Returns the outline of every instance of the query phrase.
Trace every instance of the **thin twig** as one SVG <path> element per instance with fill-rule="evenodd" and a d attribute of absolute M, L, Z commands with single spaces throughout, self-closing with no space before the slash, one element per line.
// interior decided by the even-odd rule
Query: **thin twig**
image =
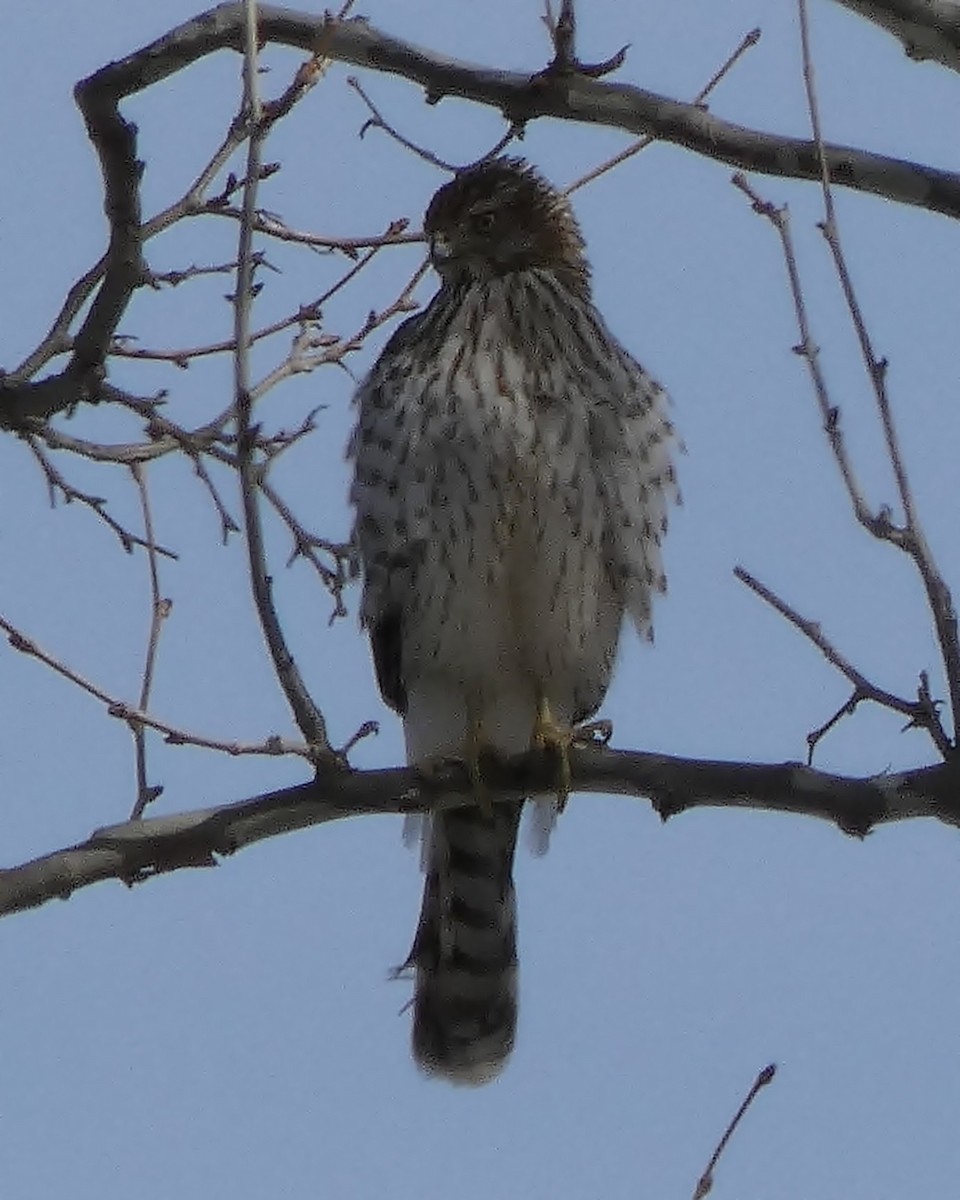
<path fill-rule="evenodd" d="M 6 633 L 13 648 L 34 658 L 103 704 L 108 715 L 131 725 L 139 724 L 158 731 L 169 745 L 183 745 L 218 751 L 232 756 L 251 755 L 279 756 L 294 755 L 313 761 L 316 752 L 308 745 L 272 735 L 257 743 L 226 740 L 195 733 L 162 720 L 119 699 L 68 666 L 22 632 L 4 617 L 0 615 L 0 629 Z"/>
<path fill-rule="evenodd" d="M 815 750 L 821 740 L 845 717 L 853 715 L 860 702 L 868 698 L 858 690 L 854 690 L 850 697 L 824 722 L 818 727 L 807 734 L 807 744 L 808 748 L 807 765 L 812 767 Z"/>
<path fill-rule="evenodd" d="M 250 329 L 254 268 L 252 241 L 258 182 L 260 178 L 263 135 L 258 78 L 257 0 L 245 0 L 244 102 L 251 123 L 243 197 L 244 220 L 240 222 L 237 281 L 234 299 L 234 334 L 236 346 L 234 354 L 237 437 L 237 458 L 243 504 L 250 579 L 257 612 L 278 679 L 298 725 L 318 764 L 322 761 L 331 762 L 336 758 L 329 744 L 324 719 L 312 699 L 288 647 L 272 597 L 272 582 L 268 570 L 258 503 L 260 469 L 255 458 L 254 433 L 251 420 L 253 400 L 250 377 Z"/>
<path fill-rule="evenodd" d="M 951 592 L 938 567 L 920 522 L 906 468 L 886 386 L 888 361 L 876 354 L 854 287 L 842 246 L 832 192 L 830 174 L 820 120 L 810 39 L 807 0 L 798 0 L 804 83 L 813 138 L 819 159 L 825 219 L 819 226 L 829 247 L 875 400 L 904 517 L 904 527 L 897 545 L 913 559 L 923 584 L 934 624 L 951 702 L 954 742 L 960 744 L 960 635 Z"/>
<path fill-rule="evenodd" d="M 40 343 L 5 379 L 10 383 L 26 382 L 53 358 L 74 350 L 74 339 L 68 334 L 71 326 L 111 267 L 114 254 L 108 250 L 71 288 L 52 325 Z M 170 205 L 139 226 L 139 242 L 141 246 L 182 219 L 204 210 L 206 190 L 248 135 L 243 119 L 234 120 L 220 145 L 182 195 Z M 283 98 L 282 112 L 279 102 L 270 117 L 271 125 L 287 113 L 309 88 L 298 77 Z M 144 270 L 142 282 L 151 283 L 150 273 Z M 91 129 L 91 138 L 97 146 L 97 137 Z M 348 11 L 352 1 L 342 7 L 344 12 Z M 133 171 L 130 178 L 136 178 L 137 172 Z"/>
<path fill-rule="evenodd" d="M 367 131 L 372 128 L 380 129 L 405 148 L 423 160 L 445 171 L 454 172 L 458 169 L 455 164 L 440 158 L 431 151 L 409 140 L 387 121 L 367 94 L 357 77 L 349 76 L 346 83 L 359 95 L 371 114 L 361 127 L 358 136 L 362 139 Z"/>
<path fill-rule="evenodd" d="M 941 754 L 946 757 L 950 751 L 950 743 L 940 721 L 935 704 L 920 696 L 917 701 L 906 700 L 875 685 L 846 659 L 825 636 L 819 624 L 805 617 L 740 565 L 733 570 L 736 577 L 786 619 L 816 646 L 831 665 L 847 678 L 861 698 L 909 717 L 908 727 L 922 728 L 927 731 Z"/>
<path fill-rule="evenodd" d="M 261 491 L 290 531 L 294 545 L 287 562 L 288 568 L 299 558 L 303 558 L 313 566 L 324 585 L 334 598 L 335 606 L 330 620 L 348 615 L 342 599 L 342 591 L 348 581 L 348 570 L 353 548 L 347 543 L 335 543 L 308 532 L 269 481 L 265 479 L 260 484 Z M 317 550 L 331 555 L 335 567 L 330 567 L 319 558 Z"/>
<path fill-rule="evenodd" d="M 697 1183 L 692 1200 L 703 1200 L 713 1187 L 713 1173 L 731 1137 L 761 1089 L 771 1083 L 776 1073 L 776 1064 L 771 1063 L 760 1071 L 744 1100 L 722 1136 L 705 1170 Z"/>
<path fill-rule="evenodd" d="M 371 311 L 360 328 L 352 335 L 340 338 L 316 338 L 304 330 L 294 341 L 289 355 L 254 387 L 251 394 L 252 401 L 256 402 L 285 379 L 297 374 L 308 373 L 322 366 L 331 364 L 344 365 L 344 358 L 362 347 L 368 335 L 398 315 L 414 310 L 418 307 L 412 293 L 429 268 L 429 259 L 425 258 L 404 286 L 397 298 L 383 309 Z M 318 344 L 321 348 L 311 352 Z"/>
<path fill-rule="evenodd" d="M 236 261 L 206 266 L 193 264 L 185 268 L 161 272 L 150 271 L 147 281 L 150 286 L 158 289 L 163 285 L 175 288 L 188 281 L 195 278 L 219 275 L 233 275 L 236 270 Z"/>
<path fill-rule="evenodd" d="M 581 176 L 564 189 L 564 194 L 569 195 L 635 155 L 657 140 L 656 134 L 648 134 L 638 139 L 621 151 Z M 758 27 L 745 34 L 737 47 L 728 57 L 694 99 L 693 104 L 703 107 L 707 98 L 747 51 L 759 41 L 762 32 Z"/>
<path fill-rule="evenodd" d="M 25 434 L 22 439 L 27 443 L 45 478 L 51 506 L 55 508 L 57 493 L 61 494 L 66 504 L 77 502 L 93 511 L 116 536 L 127 553 L 132 553 L 135 547 L 147 547 L 145 540 L 127 529 L 106 510 L 106 499 L 83 491 L 70 484 L 52 463 L 38 442 L 37 435 Z M 179 556 L 167 547 L 155 546 L 156 553 L 175 560 Z"/>
<path fill-rule="evenodd" d="M 159 570 L 149 494 L 144 469 L 136 462 L 130 469 L 138 490 L 145 533 L 150 587 L 151 615 L 138 707 L 139 711 L 148 711 L 160 636 L 163 625 L 171 610 L 172 602 L 160 595 Z M 148 805 L 162 793 L 162 785 L 148 785 L 147 779 L 145 727 L 141 722 L 133 721 L 130 725 L 134 740 L 137 787 L 137 798 L 131 814 L 131 820 L 139 819 Z"/>
<path fill-rule="evenodd" d="M 457 165 L 440 158 L 432 152 L 406 138 L 392 125 L 385 118 L 367 94 L 356 77 L 350 76 L 346 81 L 359 95 L 372 115 L 361 127 L 358 137 L 363 138 L 368 130 L 372 128 L 380 129 L 405 148 L 429 163 L 449 172 L 455 172 L 459 169 Z M 510 122 L 507 130 L 492 147 L 481 156 L 482 160 L 499 155 L 514 139 L 523 137 L 524 122 L 515 120 Z"/>
<path fill-rule="evenodd" d="M 857 520 L 875 537 L 898 544 L 902 532 L 894 526 L 885 510 L 876 515 L 867 503 L 853 469 L 841 428 L 839 408 L 832 403 L 819 359 L 819 348 L 813 340 L 791 234 L 787 207 L 778 207 L 760 197 L 742 173 L 736 173 L 730 182 L 750 199 L 754 212 L 770 221 L 779 236 L 801 341 L 793 349 L 806 363 L 823 421 L 823 426 Z"/>
<path fill-rule="evenodd" d="M 254 232 L 277 240 L 305 245 L 324 250 L 338 251 L 355 260 L 359 251 L 380 245 L 416 244 L 424 240 L 421 232 L 403 232 L 407 223 L 401 219 L 394 223 L 399 227 L 396 234 L 359 237 L 337 237 L 297 230 L 287 225 L 275 214 L 258 213 L 254 221 Z M 215 205 L 211 203 L 201 210 L 202 214 L 225 217 L 239 222 L 243 217 L 242 209 L 231 205 Z"/>

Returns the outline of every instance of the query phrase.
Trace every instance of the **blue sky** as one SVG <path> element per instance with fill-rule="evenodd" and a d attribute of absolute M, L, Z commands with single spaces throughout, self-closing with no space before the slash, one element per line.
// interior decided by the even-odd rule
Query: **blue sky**
<path fill-rule="evenodd" d="M 410 946 L 421 882 L 395 818 L 357 819 L 271 841 L 209 871 L 181 872 L 130 891 L 110 883 L 2 923 L 0 1185 L 8 1195 L 267 1196 L 686 1197 L 751 1079 L 771 1059 L 782 1067 L 722 1160 L 714 1196 L 867 1199 L 948 1194 L 960 1170 L 957 993 L 960 982 L 960 867 L 954 833 L 927 822 L 890 827 L 859 843 L 809 819 L 703 810 L 662 825 L 644 802 L 591 796 L 572 800 L 546 859 L 518 856 L 522 1013 L 514 1061 L 496 1085 L 468 1093 L 420 1078 L 408 1058 L 407 988 L 386 978 Z M 602 308 L 615 332 L 671 390 L 688 453 L 680 466 L 685 500 L 666 547 L 670 594 L 659 610 L 654 649 L 628 638 L 606 707 L 619 746 L 764 762 L 803 758 L 806 735 L 842 703 L 849 690 L 812 648 L 731 577 L 740 561 L 810 616 L 879 684 L 908 695 L 937 658 L 918 584 L 898 555 L 857 530 L 829 458 L 800 360 L 776 241 L 716 164 L 658 145 L 576 195 Z M 0 252 L 7 292 L 0 359 L 8 368 L 40 339 L 70 283 L 103 252 L 100 175 L 70 93 L 76 80 L 195 13 L 186 2 L 81 5 L 11 9 L 0 49 L 5 173 Z M 955 230 L 946 219 L 858 195 L 837 194 L 846 248 L 889 380 L 927 533 L 948 577 L 958 582 Z M 149 599 L 145 560 L 126 556 L 87 510 L 48 507 L 42 478 L 23 444 L 0 439 L 0 612 L 72 665 L 126 699 L 137 694 Z M 216 515 L 187 465 L 164 461 L 150 471 L 158 534 L 182 556 L 162 573 L 174 610 L 164 632 L 153 710 L 179 725 L 246 740 L 291 730 L 255 625 L 239 542 L 220 548 Z M 135 794 L 129 734 L 94 703 L 34 662 L 0 646 L 0 834 L 4 866 L 70 843 L 128 813 Z M 693 96 L 751 26 L 764 35 L 714 97 L 714 112 L 744 124 L 795 135 L 806 132 L 794 6 L 697 0 L 581 4 L 581 54 L 596 59 L 632 42 L 621 78 L 681 98 Z M 375 131 L 355 137 L 367 114 L 338 66 L 267 145 L 284 169 L 265 186 L 261 202 L 297 227 L 346 236 L 377 233 L 398 215 L 416 222 L 443 176 Z M 812 5 L 824 126 L 829 138 L 946 167 L 953 161 L 957 80 L 940 68 L 909 63 L 893 40 L 826 0 Z M 285 573 L 283 532 L 269 530 L 283 620 L 337 742 L 374 717 L 382 733 L 356 749 L 356 766 L 397 764 L 403 752 L 398 723 L 383 709 L 354 613 L 328 629 L 329 601 L 303 564 Z M 138 97 L 124 110 L 140 125 L 148 213 L 175 197 L 212 149 L 237 105 L 240 59 L 225 53 Z M 816 224 L 821 203 L 811 186 L 758 178 L 762 194 L 790 206 L 817 337 L 864 485 L 875 503 L 894 496 L 867 390 Z M 317 435 L 290 454 L 276 482 L 307 522 L 334 538 L 344 536 L 350 378 L 332 368 L 276 389 L 264 403 L 263 419 L 288 426 L 322 403 Z M 361 8 L 375 24 L 450 55 L 534 71 L 548 53 L 536 1 L 370 0 Z M 150 777 L 165 786 L 158 812 L 206 806 L 301 780 L 298 761 L 235 759 L 153 744 Z M 496 115 L 452 100 L 430 109 L 410 84 L 368 74 L 363 85 L 393 122 L 442 154 L 466 162 L 491 145 L 502 127 Z M 137 297 L 120 328 L 149 346 L 185 346 L 229 333 L 225 279 Z M 925 740 L 888 715 L 862 710 L 820 745 L 818 766 L 862 775 L 931 761 Z M 115 381 L 142 394 L 168 386 L 172 414 L 191 424 L 225 405 L 231 372 L 226 361 L 178 371 L 119 365 Z M 274 245 L 256 319 L 263 323 L 316 297 L 337 275 L 343 261 Z M 539 123 L 522 149 L 561 185 L 627 143 L 614 131 Z M 417 247 L 389 252 L 325 314 L 330 330 L 347 331 L 397 291 L 419 260 Z M 231 258 L 236 227 L 209 217 L 150 246 L 156 270 Z M 64 460 L 61 469 L 135 522 L 137 497 L 120 475 Z M 105 411 L 63 424 L 69 432 L 122 441 L 134 431 Z M 298 56 L 270 51 L 264 91 L 276 95 L 295 72 Z M 263 373 L 287 353 L 277 342 L 255 356 Z M 361 373 L 384 340 L 378 335 L 351 364 Z"/>

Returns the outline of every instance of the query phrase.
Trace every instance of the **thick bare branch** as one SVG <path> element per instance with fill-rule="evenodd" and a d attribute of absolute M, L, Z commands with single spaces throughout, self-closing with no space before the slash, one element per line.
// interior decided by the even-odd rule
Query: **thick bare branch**
<path fill-rule="evenodd" d="M 753 130 L 727 122 L 699 108 L 630 85 L 605 83 L 593 76 L 615 68 L 619 55 L 599 66 L 546 70 L 532 75 L 490 69 L 441 57 L 381 32 L 362 19 L 342 20 L 262 5 L 258 11 L 258 39 L 300 49 L 314 56 L 263 120 L 269 122 L 283 115 L 319 76 L 321 59 L 332 59 L 402 76 L 424 87 L 429 102 L 453 95 L 500 108 L 513 127 L 542 116 L 595 123 L 672 142 L 730 165 L 757 172 L 815 180 L 821 168 L 814 143 Z M 250 131 L 240 118 L 196 184 L 171 210 L 141 226 L 139 214 L 139 164 L 136 158 L 135 130 L 120 114 L 119 102 L 224 47 L 244 51 L 244 3 L 226 3 L 181 25 L 149 45 L 78 83 L 75 93 L 103 169 L 110 234 L 109 252 L 86 276 L 27 365 L 35 368 L 56 354 L 73 350 L 65 370 L 37 382 L 20 373 L 0 379 L 0 428 L 20 428 L 26 418 L 43 419 L 83 402 L 100 400 L 106 353 L 134 288 L 148 280 L 141 247 L 146 237 L 201 206 L 199 193 L 223 159 Z M 960 218 L 960 175 L 851 148 L 828 145 L 823 149 L 832 182 Z M 68 338 L 69 322 L 95 290 L 94 300 L 75 338 Z"/>
<path fill-rule="evenodd" d="M 340 21 L 265 5 L 259 8 L 259 38 L 377 71 L 401 75 L 423 87 L 431 103 L 452 95 L 502 109 L 508 119 L 523 122 L 546 116 L 609 126 L 670 141 L 727 164 L 763 173 L 813 180 L 819 179 L 819 161 L 814 143 L 749 129 L 717 118 L 693 104 L 683 103 L 630 85 L 605 83 L 582 74 L 566 75 L 553 86 L 541 76 L 488 68 L 443 57 L 381 32 L 361 18 Z M 146 48 L 103 68 L 80 86 L 104 91 L 118 97 L 138 92 L 210 53 L 225 48 L 243 51 L 243 3 L 226 3 L 183 24 Z M 960 218 L 960 175 L 847 147 L 826 146 L 833 182 Z"/>
<path fill-rule="evenodd" d="M 955 0 L 837 0 L 837 2 L 892 33 L 903 44 L 906 56 L 918 61 L 935 61 L 955 71 L 960 71 L 960 8 Z"/>
<path fill-rule="evenodd" d="M 413 767 L 330 774 L 316 780 L 228 805 L 129 822 L 97 830 L 87 841 L 0 872 L 0 915 L 31 908 L 108 878 L 131 883 L 184 866 L 213 866 L 219 856 L 228 855 L 266 838 L 337 819 L 371 813 L 410 813 L 430 811 L 439 803 L 473 803 L 473 781 L 466 769 L 453 765 L 422 777 Z M 863 836 L 877 825 L 917 817 L 933 817 L 953 826 L 960 826 L 960 772 L 948 764 L 860 780 L 816 771 L 799 763 L 753 764 L 675 758 L 656 754 L 576 746 L 569 753 L 574 791 L 646 797 L 663 818 L 697 807 L 746 808 L 814 816 L 828 820 L 850 835 Z M 551 753 L 534 751 L 504 763 L 484 759 L 483 771 L 489 794 L 546 791 L 555 785 L 556 763 Z"/>

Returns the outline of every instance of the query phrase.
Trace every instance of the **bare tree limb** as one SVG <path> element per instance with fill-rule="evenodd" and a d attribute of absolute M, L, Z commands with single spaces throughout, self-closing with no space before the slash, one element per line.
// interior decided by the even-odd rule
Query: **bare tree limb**
<path fill-rule="evenodd" d="M 422 86 L 431 102 L 453 95 L 498 108 L 524 122 L 546 116 L 606 125 L 675 142 L 717 160 L 749 170 L 814 180 L 820 176 L 815 144 L 748 129 L 706 114 L 695 104 L 682 103 L 630 85 L 604 83 L 582 75 L 564 81 L 563 88 L 550 89 L 527 74 L 492 69 L 444 58 L 380 31 L 361 18 L 339 21 L 263 4 L 258 13 L 260 39 L 367 68 L 402 76 Z M 226 3 L 182 24 L 150 45 L 103 69 L 78 86 L 118 98 L 138 92 L 210 53 L 226 47 L 243 52 L 243 3 Z M 841 146 L 827 146 L 833 182 L 960 217 L 960 175 Z"/>
<path fill-rule="evenodd" d="M 960 71 L 960 7 L 955 0 L 836 0 L 841 4 L 861 16 L 887 30 L 901 42 L 908 57 L 918 61 L 935 61 L 955 71 Z"/>
<path fill-rule="evenodd" d="M 779 235 L 800 335 L 795 351 L 806 363 L 823 422 L 823 427 L 858 523 L 876 538 L 891 543 L 911 558 L 923 582 L 938 638 L 951 705 L 955 740 L 952 744 L 946 736 L 933 701 L 925 702 L 923 686 L 918 694 L 917 708 L 925 707 L 929 715 L 920 722 L 929 730 L 942 754 L 953 753 L 960 734 L 960 641 L 952 595 L 937 567 L 916 516 L 893 425 L 885 388 L 885 363 L 876 359 L 844 263 L 841 282 L 878 404 L 891 461 L 905 509 L 905 525 L 896 525 L 886 504 L 875 511 L 866 500 L 850 459 L 842 429 L 839 407 L 832 402 L 819 361 L 819 350 L 812 336 L 790 230 L 788 211 L 763 200 L 739 172 L 731 181 L 752 200 L 753 210 L 770 221 Z M 810 637 L 812 627 L 759 585 L 744 578 L 738 568 L 740 577 Z M 853 668 L 828 654 L 828 659 L 858 687 L 862 677 Z M 834 233 L 834 258 L 842 263 L 842 253 Z"/>
<path fill-rule="evenodd" d="M 619 128 L 638 135 L 650 134 L 733 166 L 762 173 L 813 180 L 819 177 L 819 163 L 814 143 L 748 129 L 713 116 L 695 105 L 683 103 L 631 85 L 606 83 L 582 73 L 565 74 L 553 87 L 545 77 L 482 67 L 439 56 L 382 32 L 360 18 L 337 21 L 264 5 L 258 14 L 261 39 L 375 70 L 400 75 L 422 86 L 430 103 L 452 95 L 501 109 L 509 121 L 526 122 L 541 117 L 580 121 Z M 225 47 L 242 50 L 242 4 L 228 2 L 185 23 L 146 48 L 102 69 L 81 86 L 102 87 L 120 97 L 141 90 L 201 57 Z M 833 182 L 960 218 L 960 175 L 847 147 L 827 146 Z"/>
<path fill-rule="evenodd" d="M 204 468 L 204 455 L 246 473 L 245 491 L 255 504 L 258 489 L 284 518 L 284 502 L 267 492 L 262 472 L 272 453 L 251 421 L 250 405 L 271 383 L 270 376 L 255 389 L 243 364 L 251 338 L 249 306 L 255 259 L 250 240 L 254 231 L 284 236 L 255 206 L 261 135 L 310 88 L 325 57 L 399 75 L 424 87 L 428 102 L 458 95 L 499 109 L 516 128 L 537 116 L 591 122 L 673 142 L 720 161 L 771 174 L 828 181 L 956 217 L 960 216 L 960 175 L 849 148 L 784 138 L 730 124 L 702 110 L 635 87 L 605 83 L 597 78 L 620 65 L 622 52 L 591 68 L 575 60 L 571 3 L 565 2 L 554 26 L 554 62 L 533 75 L 498 71 L 445 59 L 379 32 L 363 20 L 345 21 L 292 12 L 244 0 L 205 13 L 78 85 L 77 98 L 102 165 L 110 228 L 110 246 L 101 260 L 75 285 L 43 342 L 15 376 L 0 377 L 0 426 L 20 430 L 42 456 L 30 419 L 43 419 L 85 400 L 116 399 L 145 417 L 149 437 L 167 450 L 185 449 L 215 500 L 226 535 L 233 523 Z M 162 419 L 154 402 L 121 397 L 102 379 L 122 313 L 135 287 L 155 282 L 142 260 L 143 241 L 187 214 L 216 211 L 241 222 L 235 337 L 239 430 L 234 447 L 226 430 L 234 408 L 192 433 Z M 314 782 L 202 811 L 132 821 L 97 831 L 88 841 L 0 873 L 0 914 L 31 907 L 108 877 L 132 882 L 184 866 L 213 865 L 217 857 L 283 832 L 364 812 L 427 812 L 445 795 L 469 804 L 473 782 L 455 765 L 424 780 L 414 769 L 329 773 Z M 950 763 L 874 778 L 848 779 L 792 763 L 768 765 L 701 761 L 576 746 L 569 755 L 575 790 L 645 796 L 663 818 L 700 806 L 754 808 L 820 817 L 859 837 L 879 823 L 925 816 L 960 826 L 960 772 Z M 243 50 L 247 46 L 248 102 L 214 156 L 182 198 L 149 222 L 140 221 L 135 131 L 120 115 L 120 101 L 219 49 Z M 205 745 L 232 753 L 299 753 L 310 760 L 318 743 L 334 759 L 321 724 L 307 720 L 309 747 L 271 738 L 257 747 L 199 739 L 113 698 L 57 663 L 0 619 L 16 648 L 37 656 L 100 699 L 116 719 L 162 731 L 169 742 Z M 280 99 L 258 108 L 255 95 L 255 46 L 270 40 L 311 54 Z M 505 764 L 484 763 L 484 780 L 492 794 L 547 791 L 556 780 L 553 758 L 531 753 Z M 204 193 L 231 154 L 247 139 L 251 148 L 245 180 L 228 179 L 221 196 L 210 202 Z M 899 545 L 908 530 L 896 529 L 884 511 L 874 515 L 860 496 L 860 508 L 878 535 Z M 316 245 L 349 253 L 417 235 L 379 239 L 316 239 Z M 342 580 L 341 548 L 319 542 L 288 520 L 297 548 L 311 543 L 334 555 L 333 588 Z M 383 315 L 373 313 L 358 335 L 322 349 L 316 360 L 338 361 Z M 836 413 L 823 391 L 824 422 L 837 452 L 844 453 Z M 152 457 L 143 447 L 116 447 L 112 460 L 138 463 Z M 70 354 L 62 373 L 35 382 L 30 379 L 53 358 Z M 147 538 L 126 541 L 147 546 L 153 569 L 158 548 L 149 529 Z M 918 706 L 894 697 L 894 708 L 914 716 Z M 937 714 L 924 681 L 918 702 Z M 75 338 L 68 331 L 93 298 Z M 851 471 L 848 489 L 856 508 L 859 492 Z M 392 312 L 410 303 L 410 282 Z M 228 203 L 243 186 L 242 210 Z M 269 582 L 264 559 L 253 573 Z M 806 333 L 801 350 L 815 362 Z M 97 497 L 74 496 L 97 508 Z M 287 230 L 292 241 L 310 238 Z"/>
<path fill-rule="evenodd" d="M 429 103 L 454 95 L 499 108 L 514 126 L 542 117 L 590 122 L 672 142 L 716 160 L 748 170 L 803 179 L 818 179 L 821 163 L 814 143 L 749 129 L 722 120 L 694 104 L 685 104 L 631 85 L 606 83 L 595 77 L 616 68 L 620 55 L 594 67 L 561 63 L 533 75 L 496 70 L 447 59 L 380 32 L 364 20 L 321 17 L 265 5 L 258 9 L 258 39 L 306 51 L 312 56 L 283 97 L 264 117 L 277 120 L 308 89 L 326 58 L 402 76 L 424 87 Z M 78 84 L 75 93 L 103 169 L 110 234 L 109 252 L 73 290 L 41 347 L 22 365 L 32 369 L 72 347 L 71 360 L 62 372 L 36 382 L 22 371 L 0 379 L 0 428 L 19 428 L 28 417 L 44 419 L 85 401 L 98 401 L 107 351 L 132 291 L 147 280 L 141 245 L 150 234 L 203 205 L 198 192 L 250 130 L 239 119 L 195 185 L 176 205 L 144 226 L 139 221 L 139 177 L 134 128 L 120 116 L 119 102 L 218 50 L 228 48 L 243 53 L 245 4 L 237 0 L 199 15 L 118 62 L 111 63 Z M 831 182 L 960 218 L 960 175 L 847 147 L 828 145 L 823 148 Z M 91 306 L 75 338 L 68 338 L 69 321 L 95 291 Z"/>
<path fill-rule="evenodd" d="M 259 509 L 259 484 L 267 465 L 256 461 L 255 431 L 252 426 L 253 387 L 250 374 L 251 310 L 254 294 L 253 220 L 256 212 L 257 188 L 261 172 L 261 154 L 264 134 L 263 109 L 258 86 L 258 59 L 257 0 L 245 0 L 244 103 L 251 126 L 243 193 L 244 219 L 240 222 L 234 312 L 235 407 L 237 430 L 237 460 L 244 516 L 244 529 L 249 561 L 249 574 L 256 611 L 278 681 L 307 744 L 313 748 L 317 763 L 331 766 L 338 761 L 328 742 L 325 721 L 309 691 L 290 650 L 273 600 L 272 577 L 269 573 Z"/>
<path fill-rule="evenodd" d="M 903 514 L 903 528 L 897 531 L 896 543 L 913 561 L 924 587 L 940 650 L 951 706 L 955 744 L 960 743 L 960 634 L 951 592 L 933 556 L 917 511 L 886 386 L 888 362 L 877 355 L 850 274 L 841 242 L 820 121 L 809 32 L 807 0 L 798 0 L 798 8 L 804 81 L 813 135 L 821 161 L 821 180 L 825 217 L 821 230 L 829 247 L 862 358 L 873 392 Z"/>
<path fill-rule="evenodd" d="M 131 883 L 183 867 L 215 865 L 216 860 L 264 839 L 341 818 L 374 813 L 410 813 L 431 811 L 439 803 L 473 803 L 473 781 L 466 769 L 454 763 L 423 776 L 413 768 L 333 773 L 303 784 L 212 808 L 127 822 L 97 830 L 87 841 L 0 872 L 0 916 L 33 907 L 108 878 Z M 825 774 L 798 763 L 755 764 L 683 759 L 656 754 L 575 745 L 569 753 L 574 791 L 646 797 L 663 819 L 699 807 L 746 808 L 819 817 L 860 838 L 877 825 L 918 817 L 932 817 L 952 826 L 960 826 L 960 772 L 951 763 L 862 779 Z M 556 761 L 549 752 L 533 751 L 506 762 L 484 759 L 483 771 L 489 794 L 546 792 L 555 785 Z"/>

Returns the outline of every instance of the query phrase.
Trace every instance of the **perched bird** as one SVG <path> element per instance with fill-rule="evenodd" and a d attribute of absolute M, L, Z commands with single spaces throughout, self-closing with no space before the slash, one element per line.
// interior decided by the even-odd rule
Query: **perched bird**
<path fill-rule="evenodd" d="M 652 596 L 666 589 L 660 551 L 669 502 L 677 497 L 665 392 L 613 337 L 594 305 L 582 236 L 567 200 L 522 159 L 501 157 L 464 169 L 434 195 L 423 226 L 441 286 L 428 306 L 398 327 L 357 393 L 358 418 L 348 453 L 354 464 L 355 537 L 364 578 L 361 609 L 383 698 L 402 716 L 409 764 L 459 757 L 476 771 L 481 749 L 506 757 L 536 744 L 556 746 L 564 763 L 571 728 L 596 712 L 608 688 L 625 611 L 642 634 L 650 634 Z M 415 969 L 413 1052 L 419 1067 L 458 1083 L 484 1083 L 498 1074 L 513 1047 L 516 1023 L 517 957 L 512 865 L 523 799 L 479 798 L 477 803 L 440 811 L 430 819 L 425 846 L 426 881 L 418 930 L 405 966 Z"/>

